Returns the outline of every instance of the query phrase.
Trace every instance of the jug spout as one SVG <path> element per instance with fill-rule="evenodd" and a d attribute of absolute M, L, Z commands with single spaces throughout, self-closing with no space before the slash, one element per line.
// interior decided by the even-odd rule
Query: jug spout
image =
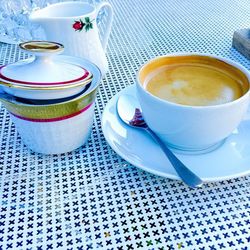
<path fill-rule="evenodd" d="M 48 16 L 44 14 L 42 10 L 36 10 L 34 11 L 30 14 L 29 19 L 32 23 L 40 24 L 41 26 L 44 22 L 48 21 L 49 17 Z"/>
<path fill-rule="evenodd" d="M 54 33 L 57 29 L 57 24 L 61 22 L 60 21 L 58 18 L 51 16 L 51 15 L 48 10 L 47 12 L 47 7 L 43 9 L 39 9 L 32 12 L 29 17 L 30 22 L 34 24 L 40 25 L 42 29 L 43 29 L 45 34 L 46 40 L 50 40 L 56 42 L 63 42 L 57 38 L 61 36 L 58 34 L 54 34 Z"/>

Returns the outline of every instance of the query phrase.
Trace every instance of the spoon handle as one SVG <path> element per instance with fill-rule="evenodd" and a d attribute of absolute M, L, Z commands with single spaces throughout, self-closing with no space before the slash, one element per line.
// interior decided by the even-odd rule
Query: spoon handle
<path fill-rule="evenodd" d="M 194 188 L 202 185 L 202 180 L 189 169 L 175 156 L 172 152 L 162 141 L 149 127 L 145 128 L 145 130 L 152 136 L 162 149 L 167 157 L 179 176 L 183 181 L 185 184 L 192 188 Z"/>

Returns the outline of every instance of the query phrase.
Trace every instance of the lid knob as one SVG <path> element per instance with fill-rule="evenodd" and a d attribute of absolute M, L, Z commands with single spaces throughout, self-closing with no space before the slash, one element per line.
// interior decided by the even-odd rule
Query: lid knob
<path fill-rule="evenodd" d="M 27 52 L 29 52 L 36 55 L 43 55 L 43 56 L 51 54 L 57 54 L 61 53 L 64 49 L 64 46 L 61 44 L 56 42 L 44 41 L 30 41 L 28 42 L 21 43 L 20 42 L 19 47 Z"/>

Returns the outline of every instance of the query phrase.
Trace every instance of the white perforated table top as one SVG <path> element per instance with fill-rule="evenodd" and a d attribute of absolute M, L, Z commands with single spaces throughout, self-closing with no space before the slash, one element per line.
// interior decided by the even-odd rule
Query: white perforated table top
<path fill-rule="evenodd" d="M 44 156 L 32 152 L 24 146 L 5 109 L 1 108 L 0 117 L 0 249 L 108 249 L 127 250 L 131 249 L 160 250 L 174 249 L 207 250 L 230 249 L 245 250 L 250 249 L 250 176 L 208 184 L 198 190 L 191 190 L 181 182 L 155 176 L 141 170 L 127 163 L 114 152 L 105 141 L 101 128 L 101 115 L 108 100 L 125 87 L 134 83 L 137 69 L 150 58 L 172 52 L 198 52 L 211 53 L 232 59 L 250 69 L 250 62 L 231 47 L 233 32 L 237 29 L 250 27 L 250 1 L 220 0 L 189 0 L 165 0 L 130 1 L 112 0 L 115 16 L 107 54 L 109 65 L 109 71 L 101 84 L 96 104 L 94 125 L 92 133 L 87 145 L 67 154 L 50 156 Z M 0 63 L 4 64 L 16 61 L 26 56 L 14 45 L 0 44 Z"/>

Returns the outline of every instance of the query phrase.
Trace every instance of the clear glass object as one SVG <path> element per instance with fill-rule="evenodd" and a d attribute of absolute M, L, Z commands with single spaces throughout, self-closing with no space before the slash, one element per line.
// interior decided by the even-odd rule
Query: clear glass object
<path fill-rule="evenodd" d="M 54 3 L 67 1 L 69 0 L 0 0 L 0 42 L 10 43 L 15 44 L 29 40 L 45 40 L 45 35 L 43 29 L 38 25 L 32 24 L 29 20 L 29 16 L 31 12 L 38 8 L 43 8 L 49 5 Z M 100 2 L 100 0 L 86 0 L 83 2 L 88 2 L 94 4 Z M 80 0 L 74 0 L 77 1 L 82 1 Z"/>

